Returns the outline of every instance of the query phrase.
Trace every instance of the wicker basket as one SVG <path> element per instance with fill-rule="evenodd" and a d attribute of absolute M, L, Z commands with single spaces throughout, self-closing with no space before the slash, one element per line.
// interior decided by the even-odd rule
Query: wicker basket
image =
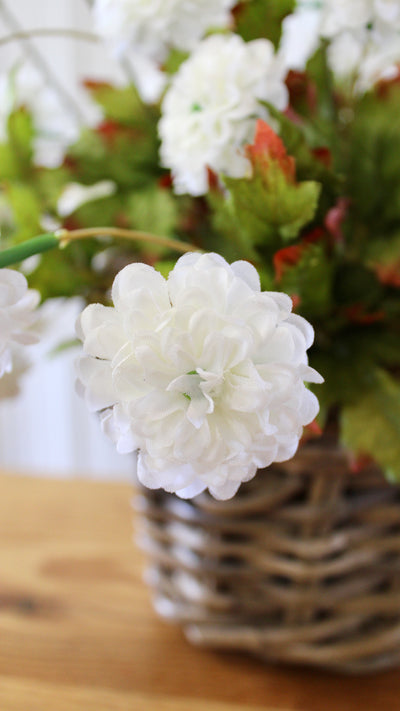
<path fill-rule="evenodd" d="M 138 500 L 141 517 L 139 540 L 149 559 L 147 581 L 153 588 L 155 609 L 164 617 L 181 624 L 189 640 L 201 645 L 249 651 L 271 661 L 305 664 L 347 672 L 366 672 L 396 665 L 400 660 L 400 488 L 388 485 L 378 471 L 370 468 L 357 475 L 349 473 L 345 456 L 336 445 L 312 443 L 303 447 L 292 461 L 259 472 L 231 501 L 219 502 L 204 494 L 189 502 L 164 493 L 141 490 Z"/>

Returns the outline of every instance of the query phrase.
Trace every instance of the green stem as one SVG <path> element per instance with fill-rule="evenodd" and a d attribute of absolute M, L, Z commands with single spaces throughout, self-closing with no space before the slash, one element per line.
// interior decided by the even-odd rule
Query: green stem
<path fill-rule="evenodd" d="M 0 268 L 4 268 L 19 262 L 29 257 L 49 250 L 60 245 L 59 238 L 53 233 L 47 233 L 42 235 L 38 236 L 19 244 L 6 249 L 0 252 Z"/>
<path fill-rule="evenodd" d="M 84 228 L 70 231 L 62 229 L 54 233 L 47 233 L 33 238 L 17 245 L 7 248 L 0 252 L 0 268 L 8 267 L 13 264 L 18 263 L 31 256 L 47 251 L 56 247 L 62 248 L 68 245 L 72 241 L 101 236 L 113 237 L 117 239 L 126 239 L 130 241 L 141 241 L 159 245 L 181 253 L 193 251 L 200 251 L 196 246 L 171 238 L 160 236 L 138 231 L 113 227 L 97 227 L 95 228 Z"/>

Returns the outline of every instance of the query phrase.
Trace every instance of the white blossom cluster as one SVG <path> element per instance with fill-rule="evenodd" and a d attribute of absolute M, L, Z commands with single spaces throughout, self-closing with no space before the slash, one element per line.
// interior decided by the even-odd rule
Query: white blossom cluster
<path fill-rule="evenodd" d="M 162 115 L 159 125 L 162 164 L 172 170 L 175 192 L 201 195 L 208 191 L 208 169 L 234 177 L 243 177 L 250 169 L 242 147 L 253 140 L 257 117 L 271 122 L 268 110 L 261 102 L 269 102 L 280 110 L 285 110 L 288 100 L 287 90 L 284 83 L 286 70 L 281 60 L 275 53 L 272 43 L 265 39 L 259 39 L 246 43 L 239 35 L 227 34 L 207 37 L 182 65 L 175 76 L 162 104 Z"/>
<path fill-rule="evenodd" d="M 13 71 L 0 74 L 0 140 L 6 139 L 8 117 L 12 111 L 23 108 L 30 112 L 32 116 L 35 135 L 34 142 L 35 161 L 41 165 L 53 167 L 59 164 L 64 154 L 65 147 L 77 137 L 78 128 L 73 117 L 64 110 L 56 93 L 51 87 L 46 86 L 42 76 L 30 66 L 26 64 L 15 68 Z"/>
<path fill-rule="evenodd" d="M 293 457 L 304 427 L 314 419 L 318 411 L 317 399 L 303 381 L 322 382 L 320 375 L 308 366 L 306 352 L 313 340 L 313 329 L 303 318 L 291 313 L 292 302 L 284 293 L 261 292 L 257 271 L 249 263 L 240 261 L 229 265 L 220 255 L 191 253 L 180 258 L 167 280 L 150 266 L 136 263 L 125 267 L 116 277 L 112 290 L 113 308 L 97 304 L 85 307 L 77 328 L 86 354 L 78 362 L 80 389 L 91 411 L 100 411 L 103 429 L 115 442 L 119 452 L 139 451 L 138 477 L 149 488 L 162 488 L 186 498 L 196 495 L 207 488 L 215 498 L 226 499 L 234 495 L 241 482 L 252 479 L 258 468 Z"/>
<path fill-rule="evenodd" d="M 280 51 L 288 68 L 301 70 L 317 48 L 321 39 L 329 40 L 328 59 L 332 71 L 339 79 L 350 78 L 354 83 L 354 90 L 359 93 L 366 91 L 382 78 L 390 78 L 397 73 L 400 60 L 400 0 L 331 0 L 298 0 L 295 12 L 284 19 Z"/>
<path fill-rule="evenodd" d="M 23 372 L 27 369 L 28 365 L 24 347 L 37 342 L 37 338 L 32 329 L 37 317 L 35 311 L 39 301 L 39 294 L 34 290 L 28 289 L 26 279 L 21 273 L 11 269 L 0 269 L 0 397 L 7 397 L 16 393 L 18 389 L 18 381 Z"/>
<path fill-rule="evenodd" d="M 137 83 L 143 99 L 148 101 L 157 100 L 165 85 L 166 77 L 159 69 L 159 65 L 165 62 L 171 49 L 191 52 L 209 30 L 229 27 L 232 21 L 230 10 L 238 0 L 94 0 L 93 11 L 95 28 L 102 37 L 109 41 L 118 54 L 128 52 Z"/>

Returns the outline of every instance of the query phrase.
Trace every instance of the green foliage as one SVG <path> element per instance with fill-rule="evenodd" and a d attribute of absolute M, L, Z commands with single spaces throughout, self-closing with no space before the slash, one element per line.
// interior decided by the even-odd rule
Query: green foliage
<path fill-rule="evenodd" d="M 34 131 L 32 118 L 29 112 L 22 107 L 14 111 L 9 115 L 7 127 L 8 133 L 9 144 L 21 171 L 29 169 L 32 160 L 33 152 L 33 145 Z"/>
<path fill-rule="evenodd" d="M 368 230 L 368 235 L 372 240 L 399 228 L 400 218 L 400 134 L 399 127 L 400 105 L 400 89 L 395 85 L 386 97 L 379 99 L 372 93 L 365 95 L 357 104 L 354 114 L 354 120 L 347 129 L 346 147 L 341 168 L 346 176 L 346 191 L 352 201 L 354 218 L 358 222 L 354 237 L 361 250 L 370 243 L 362 229 Z"/>
<path fill-rule="evenodd" d="M 13 212 L 16 229 L 13 235 L 13 239 L 14 243 L 22 242 L 38 234 L 42 231 L 41 226 L 41 206 L 37 196 L 33 188 L 26 184 L 14 182 L 8 185 L 7 189 L 7 193 L 10 206 Z"/>
<path fill-rule="evenodd" d="M 368 454 L 375 459 L 384 470 L 389 480 L 400 483 L 400 384 L 383 371 L 376 371 L 373 386 L 365 392 L 360 393 L 358 400 L 353 404 L 344 407 L 342 411 L 342 442 L 353 451 L 362 454 Z"/>
<path fill-rule="evenodd" d="M 154 264 L 154 268 L 161 273 L 164 278 L 168 278 L 170 272 L 171 272 L 175 265 L 175 261 L 161 260 L 163 261 L 159 261 Z"/>
<path fill-rule="evenodd" d="M 2 143 L 4 144 L 0 144 L 0 180 L 10 180 L 18 178 L 19 174 L 19 167 L 17 159 L 11 145 L 7 143 Z"/>
<path fill-rule="evenodd" d="M 79 140 L 70 149 L 67 156 L 67 164 L 71 166 L 75 181 L 90 185 L 101 180 L 112 180 L 125 189 L 140 187 L 144 184 L 154 180 L 154 173 L 160 174 L 161 170 L 157 166 L 157 156 L 158 144 L 154 134 L 119 126 L 115 127 L 110 125 L 110 132 L 106 134 L 107 127 L 102 127 L 99 131 L 87 129 L 83 131 Z"/>
<path fill-rule="evenodd" d="M 159 235 L 168 236 L 174 234 L 178 219 L 178 213 L 177 204 L 170 191 L 160 188 L 156 185 L 152 185 L 144 189 L 132 192 L 127 199 L 125 207 L 127 216 L 133 229 Z M 146 249 L 152 254 L 162 254 L 166 249 L 146 242 Z"/>
<path fill-rule="evenodd" d="M 323 244 L 310 244 L 303 251 L 296 265 L 285 270 L 280 286 L 281 290 L 298 297 L 302 313 L 308 318 L 313 319 L 329 313 L 332 303 L 332 286 L 334 266 L 327 256 Z"/>
<path fill-rule="evenodd" d="M 382 298 L 382 288 L 377 279 L 373 271 L 362 264 L 351 261 L 341 261 L 337 266 L 334 281 L 334 297 L 335 303 L 339 306 L 343 306 L 363 303 L 366 308 L 378 306 Z"/>
<path fill-rule="evenodd" d="M 276 243 L 280 240 L 287 242 L 296 238 L 302 228 L 312 220 L 317 207 L 320 187 L 316 182 L 308 181 L 297 184 L 288 183 L 280 168 L 271 166 L 267 178 L 261 175 L 256 175 L 249 179 L 239 179 L 225 178 L 224 181 L 230 193 L 230 208 L 238 223 L 252 244 L 261 244 L 268 242 Z"/>
<path fill-rule="evenodd" d="M 106 83 L 88 81 L 86 86 L 95 102 L 102 108 L 105 117 L 120 124 L 133 127 L 139 123 L 143 123 L 146 119 L 146 109 L 141 100 L 134 86 L 130 85 L 122 88 L 118 88 Z"/>
<path fill-rule="evenodd" d="M 237 25 L 236 30 L 247 41 L 262 37 L 268 37 L 277 47 L 281 34 L 281 20 L 288 14 L 293 11 L 295 4 L 295 0 L 281 0 L 278 2 L 272 2 L 266 3 L 265 0 L 245 0 L 239 7 L 237 11 L 236 20 Z"/>

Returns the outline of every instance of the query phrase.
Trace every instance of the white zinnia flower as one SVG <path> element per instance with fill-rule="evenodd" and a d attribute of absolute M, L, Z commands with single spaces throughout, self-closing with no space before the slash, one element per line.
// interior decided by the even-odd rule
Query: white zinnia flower
<path fill-rule="evenodd" d="M 22 373 L 27 368 L 27 361 L 22 352 L 21 346 L 37 342 L 37 337 L 32 331 L 36 318 L 35 310 L 39 300 L 39 294 L 34 290 L 28 289 L 26 279 L 21 273 L 11 269 L 0 269 L 0 378 L 5 378 L 7 385 L 0 388 L 0 395 L 6 390 L 10 392 L 16 390 L 14 381 L 17 373 Z"/>
<path fill-rule="evenodd" d="M 130 264 L 117 275 L 112 288 L 113 307 L 91 304 L 82 313 L 78 327 L 86 355 L 78 362 L 80 388 L 91 411 L 102 411 L 102 424 L 105 431 L 115 442 L 120 453 L 139 449 L 138 476 L 143 484 L 152 488 L 163 488 L 184 497 L 194 496 L 208 487 L 212 495 L 223 500 L 232 497 L 242 482 L 252 478 L 258 468 L 290 458 L 295 453 L 303 427 L 314 419 L 318 411 L 318 401 L 302 381 L 321 382 L 320 375 L 308 366 L 306 351 L 313 341 L 313 329 L 304 319 L 291 313 L 292 302 L 284 293 L 261 292 L 258 274 L 249 263 L 240 261 L 230 265 L 219 255 L 190 253 L 180 258 L 167 280 L 146 264 Z"/>
<path fill-rule="evenodd" d="M 95 26 L 98 33 L 111 43 L 118 53 L 128 50 L 138 88 L 143 98 L 148 101 L 157 100 L 165 84 L 165 76 L 156 68 L 167 59 L 169 51 L 173 48 L 184 51 L 191 51 L 210 29 L 228 27 L 232 21 L 230 10 L 238 0 L 95 0 L 93 7 Z"/>
<path fill-rule="evenodd" d="M 266 38 L 245 43 L 239 35 L 214 35 L 203 41 L 189 59 L 184 62 L 175 76 L 163 102 L 159 131 L 161 139 L 161 159 L 164 166 L 171 168 L 176 192 L 200 195 L 208 191 L 207 167 L 232 177 L 243 177 L 249 170 L 249 165 L 242 146 L 252 141 L 257 117 L 271 122 L 268 110 L 259 102 L 268 101 L 280 110 L 286 109 L 288 97 L 284 81 L 286 73 L 282 61 L 275 55 L 273 45 Z"/>

